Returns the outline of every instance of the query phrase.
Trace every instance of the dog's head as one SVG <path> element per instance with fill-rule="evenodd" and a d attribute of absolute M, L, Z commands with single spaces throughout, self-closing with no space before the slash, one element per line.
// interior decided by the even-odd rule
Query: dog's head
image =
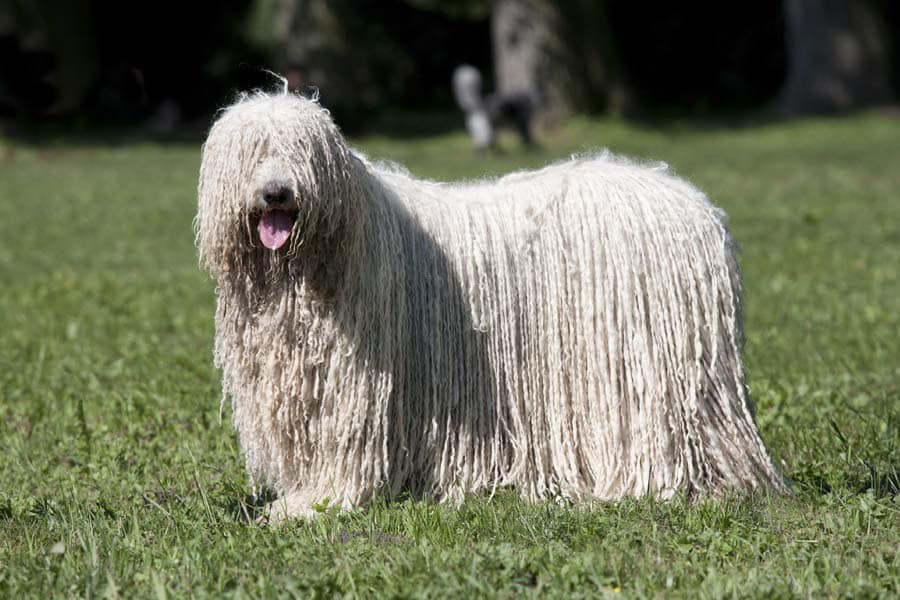
<path fill-rule="evenodd" d="M 313 100 L 285 93 L 276 95 L 258 94 L 247 97 L 224 110 L 213 126 L 203 147 L 198 194 L 198 212 L 195 222 L 196 239 L 202 264 L 217 278 L 234 271 L 248 272 L 273 263 L 310 259 L 328 252 L 328 245 L 337 243 L 354 209 L 352 205 L 357 196 L 360 166 L 326 110 Z"/>

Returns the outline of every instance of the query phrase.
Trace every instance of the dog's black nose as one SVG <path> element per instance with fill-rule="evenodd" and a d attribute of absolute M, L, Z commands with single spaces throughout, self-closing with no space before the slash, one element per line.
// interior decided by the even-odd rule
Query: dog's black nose
<path fill-rule="evenodd" d="M 293 193 L 289 187 L 280 182 L 272 181 L 266 183 L 262 191 L 262 197 L 265 203 L 271 205 L 289 203 L 293 197 Z"/>

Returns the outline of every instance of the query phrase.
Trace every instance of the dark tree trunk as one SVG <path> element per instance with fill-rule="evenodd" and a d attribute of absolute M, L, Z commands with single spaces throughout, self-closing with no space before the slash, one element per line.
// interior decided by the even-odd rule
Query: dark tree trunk
<path fill-rule="evenodd" d="M 779 101 L 779 110 L 789 114 L 833 112 L 887 103 L 891 100 L 887 66 L 887 46 L 883 32 L 871 5 L 864 0 L 785 0 L 788 63 L 787 76 Z"/>
<path fill-rule="evenodd" d="M 573 58 L 563 37 L 561 16 L 555 4 L 549 0 L 492 0 L 491 18 L 496 86 L 496 91 L 505 95 L 527 94 L 535 100 L 538 114 L 542 120 L 556 120 L 572 112 L 574 97 Z"/>
<path fill-rule="evenodd" d="M 577 77 L 583 82 L 578 90 L 588 95 L 577 99 L 578 107 L 590 110 L 601 110 L 616 116 L 632 115 L 636 109 L 634 95 L 627 81 L 619 47 L 610 18 L 610 2 L 606 0 L 558 0 L 558 5 L 566 25 L 566 37 L 577 60 Z"/>
<path fill-rule="evenodd" d="M 503 94 L 530 94 L 537 102 L 537 113 L 543 122 L 553 122 L 577 110 L 603 109 L 613 114 L 622 114 L 630 110 L 632 97 L 626 84 L 612 31 L 609 25 L 605 2 L 601 0 L 492 0 L 491 13 L 496 89 Z"/>

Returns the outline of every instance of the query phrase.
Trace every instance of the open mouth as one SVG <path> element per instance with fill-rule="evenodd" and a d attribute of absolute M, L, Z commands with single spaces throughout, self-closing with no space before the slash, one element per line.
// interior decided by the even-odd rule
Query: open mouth
<path fill-rule="evenodd" d="M 286 210 L 278 209 L 273 209 L 263 212 L 260 216 L 258 226 L 258 231 L 260 240 L 265 247 L 272 250 L 276 250 L 284 245 L 290 237 L 295 219 L 295 214 Z"/>

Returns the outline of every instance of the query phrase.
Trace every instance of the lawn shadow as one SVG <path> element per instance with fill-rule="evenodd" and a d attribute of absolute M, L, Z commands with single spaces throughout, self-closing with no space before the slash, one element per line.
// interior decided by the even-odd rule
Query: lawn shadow
<path fill-rule="evenodd" d="M 169 131 L 158 131 L 144 123 L 117 125 L 100 123 L 87 118 L 54 119 L 50 118 L 0 119 L 0 140 L 5 139 L 24 147 L 39 149 L 57 146 L 92 147 L 96 146 L 117 147 L 135 144 L 180 145 L 202 145 L 217 115 L 214 111 L 179 124 Z M 444 135 L 456 132 L 465 132 L 464 117 L 457 111 L 413 111 L 391 110 L 383 113 L 362 124 L 349 125 L 338 120 L 337 125 L 348 135 L 354 137 L 377 136 L 403 140 Z"/>
<path fill-rule="evenodd" d="M 80 148 L 103 147 L 119 147 L 140 144 L 171 145 L 201 145 L 212 122 L 212 117 L 203 116 L 186 121 L 167 131 L 156 130 L 145 122 L 132 124 L 118 125 L 100 123 L 88 118 L 73 117 L 68 119 L 40 118 L 0 119 L 0 141 L 7 140 L 21 147 L 39 150 L 63 146 Z"/>
<path fill-rule="evenodd" d="M 694 114 L 682 111 L 658 111 L 632 114 L 623 120 L 638 129 L 678 133 L 683 132 L 696 132 L 711 133 L 721 131 L 738 131 L 765 128 L 811 118 L 837 120 L 864 114 L 873 114 L 887 118 L 900 119 L 900 104 L 863 107 L 852 110 L 837 112 L 825 112 L 806 114 L 792 114 L 784 112 L 773 105 L 754 110 L 728 111 Z"/>
<path fill-rule="evenodd" d="M 896 464 L 888 464 L 884 469 L 878 469 L 866 460 L 865 465 L 869 474 L 864 479 L 861 488 L 861 494 L 871 490 L 874 495 L 879 498 L 885 498 L 894 497 L 900 495 L 900 465 Z"/>
<path fill-rule="evenodd" d="M 278 498 L 273 490 L 264 487 L 258 494 L 247 494 L 241 497 L 237 497 L 231 496 L 229 500 L 225 502 L 223 507 L 226 514 L 236 522 L 251 523 L 257 522 L 261 518 L 265 516 L 267 505 Z"/>

